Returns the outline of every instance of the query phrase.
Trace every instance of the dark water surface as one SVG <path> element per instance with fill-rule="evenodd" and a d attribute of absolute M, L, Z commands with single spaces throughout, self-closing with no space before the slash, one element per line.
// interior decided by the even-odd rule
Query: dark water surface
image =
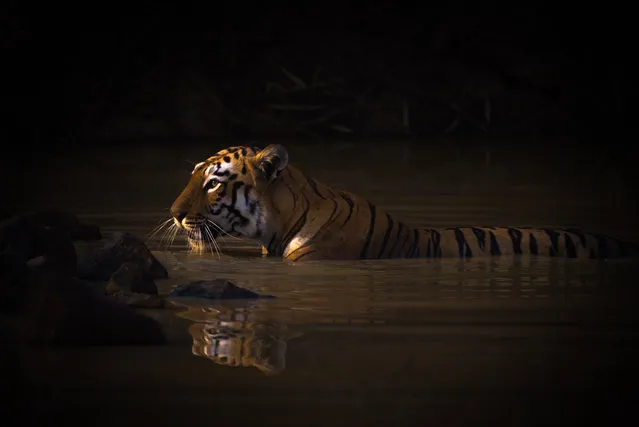
<path fill-rule="evenodd" d="M 635 339 L 639 264 L 633 261 L 596 261 L 521 259 L 414 261 L 320 262 L 294 265 L 280 260 L 260 258 L 257 245 L 241 240 L 220 241 L 223 256 L 187 254 L 180 236 L 169 246 L 160 232 L 147 242 L 170 271 L 170 279 L 157 281 L 161 293 L 168 293 L 172 286 L 197 279 L 225 278 L 255 291 L 276 296 L 273 300 L 208 305 L 175 299 L 168 309 L 145 311 L 164 325 L 169 345 L 157 347 L 48 348 L 27 355 L 25 362 L 42 403 L 37 414 L 47 421 L 78 418 L 92 425 L 121 425 L 140 418 L 150 425 L 185 425 L 191 423 L 218 425 L 477 425 L 582 425 L 590 421 L 610 422 L 625 415 L 639 400 L 636 384 L 639 351 Z M 583 164 L 564 159 L 539 169 L 534 162 L 544 154 L 529 152 L 528 162 L 518 162 L 516 154 L 479 152 L 465 157 L 450 148 L 430 151 L 399 143 L 392 153 L 374 146 L 362 153 L 356 145 L 290 148 L 291 160 L 317 178 L 371 198 L 377 204 L 416 226 L 512 224 L 573 226 L 636 238 L 629 188 L 618 171 L 599 170 L 597 178 L 583 171 Z M 85 222 L 100 225 L 105 235 L 120 229 L 145 237 L 168 215 L 168 207 L 187 180 L 192 164 L 222 147 L 177 147 L 171 148 L 115 148 L 98 153 L 82 152 L 41 162 L 24 180 L 38 190 L 28 196 L 41 206 L 76 211 Z M 32 200 L 15 196 L 14 206 L 32 207 Z"/>

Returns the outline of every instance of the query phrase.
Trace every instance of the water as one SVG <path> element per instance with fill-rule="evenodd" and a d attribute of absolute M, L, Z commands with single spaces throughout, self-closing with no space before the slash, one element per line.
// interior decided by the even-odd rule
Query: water
<path fill-rule="evenodd" d="M 169 344 L 155 347 L 44 348 L 24 356 L 33 386 L 42 402 L 36 415 L 48 420 L 78 418 L 100 426 L 142 419 L 146 424 L 207 423 L 222 425 L 264 424 L 291 425 L 465 425 L 488 422 L 501 425 L 576 425 L 599 419 L 608 423 L 639 399 L 637 392 L 625 390 L 636 382 L 638 349 L 635 342 L 638 262 L 623 260 L 602 262 L 535 258 L 480 260 L 410 260 L 292 263 L 259 257 L 259 247 L 244 240 L 221 241 L 223 255 L 189 255 L 180 236 L 168 247 L 159 233 L 147 242 L 170 272 L 170 279 L 156 281 L 161 293 L 168 293 L 174 285 L 200 279 L 224 278 L 257 292 L 277 296 L 273 299 L 209 305 L 175 298 L 167 309 L 144 311 L 163 325 Z M 614 234 L 625 233 L 633 219 L 618 214 L 626 206 L 624 188 L 609 186 L 618 177 L 609 174 L 608 191 L 594 187 L 583 191 L 583 178 L 569 173 L 558 185 L 555 179 L 524 172 L 515 175 L 509 166 L 493 166 L 486 171 L 472 162 L 441 168 L 431 155 L 433 170 L 416 169 L 407 176 L 380 175 L 375 167 L 388 155 L 372 150 L 355 169 L 343 165 L 361 159 L 350 145 L 321 151 L 321 155 L 336 160 L 326 167 L 313 160 L 320 150 L 297 150 L 303 166 L 318 178 L 367 196 L 414 225 L 519 224 L 580 226 Z M 188 176 L 187 162 L 175 169 L 176 153 L 165 148 L 140 162 L 145 151 L 114 149 L 90 162 L 86 153 L 63 158 L 40 169 L 63 168 L 69 172 L 40 181 L 40 206 L 65 208 L 78 213 L 85 222 L 99 224 L 106 235 L 121 229 L 145 237 L 168 215 L 168 207 Z M 415 151 L 395 160 L 407 168 L 424 154 L 414 147 L 402 148 Z M 180 156 L 197 160 L 202 147 Z M 601 205 L 615 202 L 617 215 Z"/>

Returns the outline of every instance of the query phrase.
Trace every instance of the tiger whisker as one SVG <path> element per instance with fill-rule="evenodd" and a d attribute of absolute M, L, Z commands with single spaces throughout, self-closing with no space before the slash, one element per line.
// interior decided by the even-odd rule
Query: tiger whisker
<path fill-rule="evenodd" d="M 155 236 L 172 222 L 174 220 L 171 218 L 169 218 L 165 220 L 161 220 L 159 224 L 154 227 L 147 235 L 145 238 L 145 243 L 148 243 Z"/>
<path fill-rule="evenodd" d="M 227 232 L 214 222 L 211 219 L 207 218 L 206 221 L 208 223 L 215 227 L 216 231 L 217 230 L 225 236 L 228 236 L 237 240 L 239 240 L 241 239 L 237 237 L 232 235 Z"/>
<path fill-rule="evenodd" d="M 167 244 L 169 240 L 169 236 L 173 233 L 174 229 L 177 226 L 174 224 L 170 224 L 163 232 L 160 239 L 160 246 L 164 246 L 164 250 L 167 250 Z"/>
<path fill-rule="evenodd" d="M 175 224 L 173 224 L 172 228 L 171 226 L 172 231 L 169 239 L 167 242 L 167 248 L 169 248 L 173 245 L 175 238 L 180 231 L 181 229 Z"/>
<path fill-rule="evenodd" d="M 215 252 L 217 255 L 219 260 L 220 258 L 220 249 L 211 231 L 208 227 L 209 226 L 205 224 L 204 229 L 206 231 L 207 235 L 210 240 L 209 246 L 211 250 L 212 256 L 213 254 L 213 247 L 215 247 Z M 214 246 L 211 246 L 211 242 L 212 244 Z"/>
<path fill-rule="evenodd" d="M 210 235 L 209 236 L 210 232 L 205 225 L 204 232 L 204 240 L 207 244 L 211 253 L 212 256 L 213 254 L 213 248 L 211 244 Z"/>
<path fill-rule="evenodd" d="M 187 234 L 187 238 L 189 239 L 189 243 L 190 253 L 195 253 L 196 251 L 199 247 L 199 239 L 198 239 L 195 231 L 190 233 L 190 230 Z M 197 247 L 196 245 L 197 242 Z"/>
<path fill-rule="evenodd" d="M 206 229 L 209 236 L 211 242 L 219 259 L 220 257 L 220 249 L 217 243 L 215 238 L 209 228 L 206 225 Z"/>
<path fill-rule="evenodd" d="M 202 242 L 204 242 L 209 248 L 211 252 L 212 255 L 213 251 L 213 250 L 210 243 L 208 233 L 208 229 L 207 231 L 205 224 L 200 230 L 200 234 L 202 238 Z"/>
<path fill-rule="evenodd" d="M 191 231 L 187 232 L 187 241 L 189 252 L 190 254 L 194 253 L 195 249 L 195 239 L 194 232 L 189 232 Z"/>
<path fill-rule="evenodd" d="M 202 235 L 202 231 L 198 226 L 196 239 L 197 241 L 197 253 L 198 255 L 202 255 L 205 251 L 205 247 L 203 243 L 202 243 L 204 240 Z"/>

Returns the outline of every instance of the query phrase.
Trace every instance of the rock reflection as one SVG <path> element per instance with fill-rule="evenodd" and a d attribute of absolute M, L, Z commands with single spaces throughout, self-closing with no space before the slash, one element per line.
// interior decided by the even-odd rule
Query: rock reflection
<path fill-rule="evenodd" d="M 194 305 L 174 302 L 175 304 L 186 307 L 186 311 L 176 314 L 181 317 L 193 321 L 188 330 L 192 338 L 192 353 L 197 356 L 205 357 L 220 365 L 231 367 L 254 367 L 268 375 L 275 375 L 280 373 L 286 368 L 286 359 L 287 341 L 300 335 L 291 332 L 285 323 L 264 317 L 254 312 L 254 306 L 237 307 L 216 305 Z"/>

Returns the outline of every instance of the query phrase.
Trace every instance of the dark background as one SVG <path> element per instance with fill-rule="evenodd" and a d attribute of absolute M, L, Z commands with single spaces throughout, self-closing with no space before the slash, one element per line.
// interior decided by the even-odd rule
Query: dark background
<path fill-rule="evenodd" d="M 632 59 L 630 14 L 621 7 L 602 9 L 598 6 L 563 7 L 557 3 L 517 2 L 508 6 L 459 1 L 428 5 L 394 2 L 360 3 L 263 3 L 221 2 L 190 10 L 157 3 L 144 11 L 105 5 L 88 6 L 34 5 L 16 2 L 3 7 L 4 106 L 8 132 L 24 144 L 64 145 L 99 141 L 125 141 L 218 138 L 358 139 L 413 138 L 421 141 L 439 137 L 484 138 L 494 139 L 539 136 L 572 137 L 609 146 L 612 138 L 623 134 L 628 118 L 625 107 L 630 83 L 626 65 Z"/>
<path fill-rule="evenodd" d="M 342 2 L 304 3 L 269 3 L 218 2 L 191 9 L 158 3 L 144 9 L 110 4 L 84 6 L 34 5 L 18 2 L 5 3 L 2 15 L 4 77 L 2 81 L 4 152 L 2 170 L 32 176 L 29 165 L 40 164 L 52 153 L 72 153 L 79 147 L 97 148 L 90 156 L 108 154 L 114 145 L 137 146 L 206 144 L 210 152 L 235 143 L 276 141 L 302 148 L 310 141 L 315 154 L 320 145 L 356 141 L 363 150 L 379 142 L 392 149 L 395 140 L 421 147 L 410 156 L 424 159 L 423 167 L 430 167 L 427 152 L 445 149 L 437 158 L 469 153 L 469 163 L 482 162 L 487 151 L 494 150 L 492 168 L 528 164 L 541 176 L 590 176 L 600 195 L 610 184 L 596 178 L 613 169 L 629 199 L 636 197 L 636 146 L 630 132 L 629 95 L 632 84 L 629 65 L 633 60 L 631 13 L 620 6 L 526 2 L 496 5 L 479 2 L 414 3 L 389 1 L 366 4 Z M 56 170 L 52 173 L 72 175 L 78 171 Z M 15 179 L 5 179 L 16 193 Z M 407 182 L 412 172 L 405 168 Z"/>

